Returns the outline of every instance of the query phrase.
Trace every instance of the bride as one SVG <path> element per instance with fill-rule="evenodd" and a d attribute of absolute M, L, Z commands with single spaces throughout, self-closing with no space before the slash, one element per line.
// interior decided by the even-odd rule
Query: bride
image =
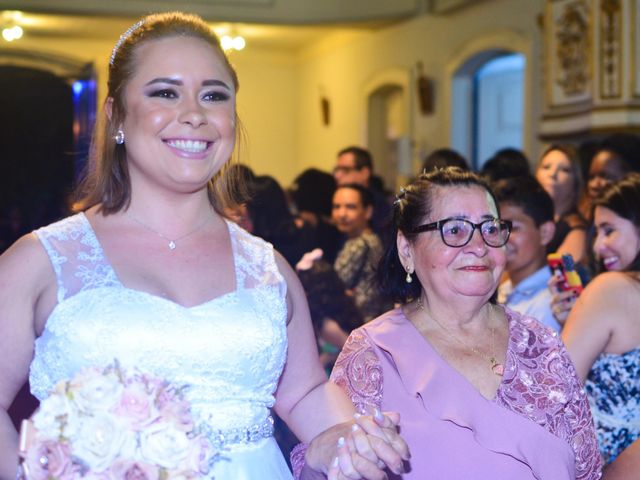
<path fill-rule="evenodd" d="M 307 305 L 297 277 L 272 247 L 226 220 L 220 213 L 233 186 L 223 173 L 235 145 L 237 76 L 208 26 L 197 16 L 175 13 L 146 16 L 121 36 L 110 58 L 107 99 L 94 142 L 92 163 L 77 205 L 77 214 L 21 238 L 0 259 L 0 478 L 14 478 L 17 464 L 17 437 L 6 411 L 28 374 L 33 393 L 42 400 L 58 381 L 70 378 L 83 366 L 104 366 L 117 359 L 124 368 L 136 368 L 186 386 L 194 415 L 224 453 L 210 474 L 217 479 L 283 479 L 292 478 L 275 442 L 270 411 L 272 406 L 300 439 L 311 443 L 306 457 L 308 474 L 328 473 L 330 478 L 384 478 L 383 465 L 399 473 L 408 454 L 404 441 L 396 434 L 397 414 L 355 417 L 350 401 L 337 387 L 327 383 L 317 356 Z"/>

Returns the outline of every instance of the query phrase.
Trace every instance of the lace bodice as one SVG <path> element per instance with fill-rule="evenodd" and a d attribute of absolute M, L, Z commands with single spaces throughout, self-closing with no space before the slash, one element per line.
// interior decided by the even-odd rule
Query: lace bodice
<path fill-rule="evenodd" d="M 196 306 L 187 308 L 166 299 L 123 286 L 109 263 L 87 218 L 81 213 L 35 231 L 52 262 L 58 284 L 58 303 L 47 320 L 43 333 L 36 341 L 34 358 L 30 370 L 31 390 L 41 400 L 58 381 L 72 377 L 82 366 L 105 366 L 116 359 L 127 369 L 136 368 L 188 387 L 187 394 L 197 420 L 225 431 L 264 424 L 274 403 L 274 393 L 286 358 L 286 285 L 276 266 L 272 246 L 227 221 L 233 251 L 237 283 L 236 290 Z"/>

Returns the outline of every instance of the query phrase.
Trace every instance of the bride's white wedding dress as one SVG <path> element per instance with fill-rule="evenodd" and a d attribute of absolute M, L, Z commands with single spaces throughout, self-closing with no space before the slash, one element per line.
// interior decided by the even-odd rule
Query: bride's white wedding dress
<path fill-rule="evenodd" d="M 71 378 L 83 366 L 106 366 L 116 359 L 128 370 L 134 367 L 180 385 L 188 385 L 187 395 L 197 421 L 208 427 L 210 439 L 225 449 L 210 475 L 217 480 L 290 479 L 291 475 L 274 439 L 270 410 L 274 403 L 274 393 L 286 359 L 286 285 L 277 268 L 271 246 L 247 233 L 232 223 L 227 222 L 235 261 L 236 290 L 190 308 L 154 295 L 125 287 L 108 261 L 86 216 L 81 213 L 35 231 L 51 260 L 58 284 L 58 303 L 46 322 L 43 334 L 36 340 L 34 357 L 30 370 L 31 389 L 36 398 L 43 399 L 58 381 Z"/>

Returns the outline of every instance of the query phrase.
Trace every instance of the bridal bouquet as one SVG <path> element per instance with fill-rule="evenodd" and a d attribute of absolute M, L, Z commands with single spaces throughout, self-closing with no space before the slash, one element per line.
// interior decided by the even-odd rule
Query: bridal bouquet
<path fill-rule="evenodd" d="M 207 438 L 196 430 L 188 404 L 181 389 L 162 380 L 138 372 L 128 375 L 117 363 L 104 369 L 92 368 L 83 370 L 71 380 L 60 382 L 31 418 L 23 422 L 20 441 L 20 453 L 23 476 L 29 480 L 124 479 L 149 480 L 192 479 L 207 474 L 216 453 Z"/>

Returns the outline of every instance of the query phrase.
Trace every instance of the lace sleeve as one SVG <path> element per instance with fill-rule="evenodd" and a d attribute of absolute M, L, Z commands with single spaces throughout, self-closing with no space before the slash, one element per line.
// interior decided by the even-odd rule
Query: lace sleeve
<path fill-rule="evenodd" d="M 331 380 L 345 390 L 358 411 L 366 412 L 375 407 L 380 408 L 382 397 L 382 370 L 378 358 L 368 337 L 362 331 L 356 330 L 349 336 L 337 360 L 331 375 Z M 302 471 L 305 464 L 305 456 L 308 445 L 301 442 L 292 451 L 290 457 L 294 479 L 300 480 Z"/>
<path fill-rule="evenodd" d="M 602 464 L 587 396 L 566 350 L 557 333 L 546 327 L 529 317 L 522 317 L 510 311 L 510 318 L 513 323 L 512 336 L 507 362 L 510 366 L 497 395 L 497 401 L 509 409 L 531 420 L 566 442 L 574 451 L 576 480 L 595 480 L 601 477 Z"/>
<path fill-rule="evenodd" d="M 362 412 L 366 412 L 373 408 L 380 408 L 382 403 L 383 383 L 382 368 L 378 357 L 367 335 L 362 330 L 356 330 L 351 334 L 337 360 L 331 375 L 331 380 L 346 391 L 356 408 Z"/>

